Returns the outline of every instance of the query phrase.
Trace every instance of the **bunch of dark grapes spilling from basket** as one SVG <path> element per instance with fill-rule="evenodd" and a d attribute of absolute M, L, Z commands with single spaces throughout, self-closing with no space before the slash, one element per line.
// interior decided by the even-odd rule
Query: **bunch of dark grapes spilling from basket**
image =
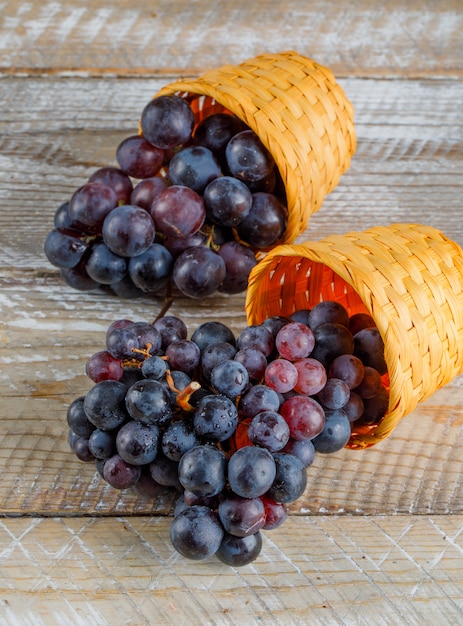
<path fill-rule="evenodd" d="M 118 490 L 133 488 L 140 495 L 155 498 L 167 488 L 179 492 L 170 533 L 173 548 L 189 559 L 203 559 L 215 554 L 222 562 L 240 567 L 257 558 L 262 546 L 261 530 L 277 528 L 287 517 L 287 505 L 302 496 L 307 484 L 307 471 L 317 453 L 334 453 L 347 445 L 354 425 L 366 426 L 378 423 L 388 408 L 387 375 L 383 343 L 372 318 L 366 314 L 349 315 L 337 302 L 321 302 L 308 311 L 299 311 L 288 317 L 271 317 L 259 325 L 246 326 L 236 337 L 228 326 L 218 321 L 207 321 L 196 328 L 189 339 L 185 323 L 176 316 L 166 315 L 151 323 L 121 319 L 108 326 L 105 348 L 89 358 L 85 371 L 94 384 L 85 395 L 77 398 L 68 407 L 69 445 L 80 460 L 95 463 L 102 479 Z"/>
<path fill-rule="evenodd" d="M 199 299 L 218 291 L 231 294 L 245 291 L 258 251 L 277 244 L 286 229 L 287 211 L 284 189 L 272 156 L 254 132 L 234 115 L 223 112 L 213 113 L 197 122 L 191 104 L 178 96 L 159 96 L 148 103 L 141 115 L 141 134 L 129 136 L 119 144 L 115 154 L 118 165 L 100 168 L 56 210 L 53 229 L 48 234 L 44 246 L 47 259 L 59 269 L 65 282 L 78 290 L 91 290 L 104 286 L 120 297 L 133 298 L 148 293 L 158 293 L 173 284 L 182 294 Z"/>

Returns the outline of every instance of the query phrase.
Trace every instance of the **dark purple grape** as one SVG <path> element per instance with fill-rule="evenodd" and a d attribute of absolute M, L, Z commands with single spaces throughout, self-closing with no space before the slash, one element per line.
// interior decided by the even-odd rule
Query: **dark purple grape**
<path fill-rule="evenodd" d="M 368 366 L 364 366 L 364 376 L 359 386 L 357 386 L 354 390 L 363 400 L 371 398 L 375 396 L 379 389 L 382 383 L 380 374 L 375 368 Z"/>
<path fill-rule="evenodd" d="M 200 350 L 196 343 L 187 339 L 182 339 L 173 342 L 168 345 L 165 351 L 165 356 L 168 358 L 169 368 L 190 373 L 198 367 L 200 360 Z"/>
<path fill-rule="evenodd" d="M 201 354 L 201 372 L 204 378 L 209 382 L 212 370 L 216 365 L 224 361 L 230 360 L 234 358 L 236 354 L 236 347 L 227 342 L 217 342 L 206 347 Z"/>
<path fill-rule="evenodd" d="M 141 116 L 141 126 L 143 135 L 150 143 L 162 149 L 171 149 L 187 142 L 191 138 L 195 122 L 195 116 L 190 106 L 187 101 L 177 96 L 159 96 L 151 100 L 145 107 Z"/>
<path fill-rule="evenodd" d="M 339 303 L 335 301 L 323 301 L 316 304 L 309 313 L 308 318 L 308 323 L 313 332 L 314 330 L 324 323 L 337 324 L 347 327 L 349 326 L 349 316 L 345 308 Z"/>
<path fill-rule="evenodd" d="M 118 197 L 116 192 L 109 186 L 101 182 L 89 182 L 77 189 L 72 196 L 69 205 L 69 215 L 72 221 L 80 223 L 89 233 L 100 233 L 105 218 L 118 204 Z"/>
<path fill-rule="evenodd" d="M 307 479 L 305 467 L 299 459 L 293 455 L 279 452 L 274 455 L 276 467 L 276 475 L 273 483 L 266 495 L 275 501 L 282 503 L 289 503 L 298 499 L 303 493 L 307 483 Z"/>
<path fill-rule="evenodd" d="M 387 412 L 389 407 L 389 394 L 386 388 L 381 385 L 376 394 L 372 397 L 363 399 L 364 409 L 361 417 L 359 421 L 363 424 L 377 424 L 384 416 Z"/>
<path fill-rule="evenodd" d="M 93 386 L 87 393 L 84 400 L 84 409 L 88 419 L 97 427 L 103 430 L 112 430 L 120 426 L 128 417 L 125 407 L 125 396 L 126 388 L 124 384 L 119 381 L 109 380 L 104 380 Z"/>
<path fill-rule="evenodd" d="M 277 452 L 285 446 L 290 436 L 290 432 L 288 424 L 283 417 L 279 413 L 271 411 L 266 411 L 258 414 L 253 418 L 248 428 L 248 436 L 254 445 L 263 447 L 273 452 Z"/>
<path fill-rule="evenodd" d="M 104 431 L 100 429 L 96 429 L 90 434 L 88 445 L 91 452 L 96 459 L 106 460 L 111 457 L 116 453 L 115 436 L 113 432 L 109 431 Z"/>
<path fill-rule="evenodd" d="M 219 288 L 220 292 L 232 294 L 239 293 L 246 290 L 250 273 L 253 268 L 257 263 L 255 255 L 250 249 L 236 241 L 228 241 L 219 248 L 218 253 L 225 263 L 226 274 L 222 284 Z"/>
<path fill-rule="evenodd" d="M 127 263 L 126 259 L 114 253 L 102 242 L 95 242 L 91 247 L 90 253 L 85 263 L 85 267 L 88 274 L 93 280 L 99 283 L 109 285 L 121 281 L 125 276 L 127 272 Z"/>
<path fill-rule="evenodd" d="M 224 441 L 230 438 L 235 431 L 238 424 L 238 413 L 235 404 L 227 397 L 220 395 L 210 394 L 202 398 L 197 405 L 193 420 L 194 428 L 197 435 L 202 438 L 209 441 Z"/>
<path fill-rule="evenodd" d="M 281 452 L 293 455 L 299 459 L 305 468 L 309 467 L 313 462 L 315 458 L 315 448 L 312 441 L 308 439 L 298 440 L 290 438 L 285 447 L 281 451 Z"/>
<path fill-rule="evenodd" d="M 75 231 L 78 233 L 85 231 L 85 227 L 81 224 L 73 220 L 72 219 L 69 214 L 69 202 L 64 202 L 56 209 L 54 217 L 54 228 L 58 230 L 71 231 Z"/>
<path fill-rule="evenodd" d="M 184 453 L 201 443 L 193 428 L 190 423 L 182 420 L 171 422 L 162 435 L 162 439 L 161 443 L 163 452 L 166 457 L 178 462 L 179 462 Z"/>
<path fill-rule="evenodd" d="M 263 179 L 271 173 L 275 164 L 274 160 L 271 154 L 252 130 L 244 130 L 231 138 L 226 147 L 225 153 L 227 165 L 231 175 L 243 181 L 253 182 Z"/>
<path fill-rule="evenodd" d="M 260 498 L 244 498 L 235 494 L 225 497 L 220 503 L 218 509 L 218 514 L 224 530 L 230 534 L 239 537 L 244 537 L 255 533 L 261 529 L 265 522 L 265 511 L 264 506 Z"/>
<path fill-rule="evenodd" d="M 159 433 L 159 428 L 154 424 L 145 424 L 139 421 L 130 420 L 119 429 L 116 438 L 116 445 L 117 453 L 125 460 L 129 463 L 136 465 L 142 465 L 150 463 L 155 459 L 158 451 Z"/>
<path fill-rule="evenodd" d="M 154 322 L 154 327 L 161 333 L 162 347 L 164 350 L 168 345 L 174 341 L 187 338 L 188 332 L 186 325 L 181 319 L 176 316 L 170 315 L 166 315 L 161 317 Z"/>
<path fill-rule="evenodd" d="M 84 408 L 84 402 L 85 396 L 80 396 L 71 402 L 67 410 L 67 423 L 72 432 L 79 437 L 88 439 L 96 427 L 93 423 L 89 421 Z"/>
<path fill-rule="evenodd" d="M 77 457 L 80 460 L 84 462 L 90 462 L 95 460 L 95 457 L 91 451 L 90 448 L 88 439 L 82 437 L 78 437 L 72 441 L 71 449 Z"/>
<path fill-rule="evenodd" d="M 358 357 L 350 354 L 345 354 L 339 356 L 333 360 L 329 367 L 328 374 L 329 378 L 337 378 L 343 380 L 348 385 L 349 389 L 353 389 L 360 384 L 364 376 L 364 365 Z"/>
<path fill-rule="evenodd" d="M 129 176 L 140 179 L 144 179 L 155 176 L 162 167 L 164 159 L 164 151 L 150 143 L 143 137 L 139 135 L 134 135 L 127 138 L 120 143 L 116 151 L 116 158 L 122 171 Z"/>
<path fill-rule="evenodd" d="M 57 267 L 69 269 L 76 267 L 83 258 L 89 247 L 84 238 L 75 235 L 70 232 L 64 232 L 56 229 L 49 232 L 45 240 L 44 249 L 45 254 L 50 263 Z"/>
<path fill-rule="evenodd" d="M 138 345 L 137 348 L 146 352 L 142 354 L 134 353 L 134 358 L 138 358 L 140 360 L 144 360 L 149 352 L 150 356 L 158 353 L 161 348 L 162 340 L 159 331 L 152 324 L 145 322 L 136 322 L 131 325 L 128 328 L 134 332 L 137 338 Z"/>
<path fill-rule="evenodd" d="M 141 497 L 147 498 L 153 501 L 158 501 L 166 497 L 169 493 L 169 489 L 155 481 L 152 477 L 149 470 L 149 466 L 141 466 L 141 475 L 139 479 L 133 487 L 134 492 Z"/>
<path fill-rule="evenodd" d="M 252 348 L 246 348 L 241 350 L 240 350 L 234 355 L 234 359 L 242 364 L 248 372 L 249 378 L 252 382 L 260 381 L 263 380 L 265 374 L 265 370 L 267 366 L 267 360 L 264 354 L 259 350 Z"/>
<path fill-rule="evenodd" d="M 167 188 L 156 196 L 153 201 L 150 209 L 150 213 L 156 226 L 156 230 L 161 232 L 167 237 L 179 237 L 183 238 L 195 233 L 200 229 L 204 222 L 206 214 L 203 201 L 200 195 L 194 190 L 182 185 L 174 185 Z"/>
<path fill-rule="evenodd" d="M 178 256 L 174 264 L 172 276 L 176 286 L 183 294 L 193 298 L 202 298 L 212 294 L 218 290 L 224 281 L 226 274 L 226 268 L 223 259 L 215 252 L 207 247 L 190 247 Z"/>
<path fill-rule="evenodd" d="M 163 385 L 158 381 L 149 379 L 136 381 L 127 391 L 125 399 L 128 412 L 134 420 L 138 420 L 145 424 L 164 424 L 168 422 L 172 415 L 172 411 L 170 397 Z"/>
<path fill-rule="evenodd" d="M 289 321 L 296 322 L 309 326 L 309 320 L 310 310 L 308 309 L 301 309 L 296 311 L 289 316 Z"/>
<path fill-rule="evenodd" d="M 150 211 L 152 203 L 157 195 L 166 189 L 168 185 L 164 178 L 158 176 L 154 176 L 140 181 L 134 188 L 131 194 L 129 204 L 139 206 L 148 211 Z"/>
<path fill-rule="evenodd" d="M 128 273 L 122 280 L 112 284 L 110 287 L 114 294 L 120 298 L 125 299 L 134 299 L 142 297 L 146 293 L 137 287 L 133 282 Z"/>
<path fill-rule="evenodd" d="M 170 538 L 173 548 L 183 556 L 192 560 L 201 560 L 209 557 L 216 553 L 220 547 L 224 533 L 216 514 L 206 506 L 194 505 L 183 510 L 175 517 L 172 523 L 170 531 Z"/>
<path fill-rule="evenodd" d="M 225 564 L 235 567 L 245 566 L 254 561 L 260 553 L 262 548 L 262 537 L 260 531 L 245 537 L 239 537 L 225 532 L 219 548 L 216 552 L 217 558 Z"/>
<path fill-rule="evenodd" d="M 320 453 L 333 453 L 338 451 L 345 447 L 349 440 L 351 435 L 351 425 L 347 416 L 343 409 L 334 409 L 336 410 L 325 409 L 325 424 L 321 433 L 312 440 L 316 451 Z"/>
<path fill-rule="evenodd" d="M 183 455 L 179 463 L 179 467 L 178 474 L 180 482 L 185 489 L 199 496 L 213 496 L 219 494 L 224 488 L 226 481 L 226 470 L 227 462 L 224 453 L 217 449 L 206 445 L 201 445 L 190 449 Z"/>
<path fill-rule="evenodd" d="M 317 399 L 324 408 L 331 409 L 340 409 L 349 401 L 350 395 L 350 390 L 347 384 L 343 380 L 336 378 L 329 378 L 324 387 L 317 395 Z"/>
<path fill-rule="evenodd" d="M 218 321 L 209 321 L 203 323 L 197 327 L 191 336 L 191 340 L 195 342 L 202 352 L 206 347 L 214 343 L 225 342 L 235 346 L 236 344 L 236 339 L 231 329 L 223 323 Z"/>
<path fill-rule="evenodd" d="M 130 326 L 116 327 L 109 329 L 106 335 L 106 350 L 116 359 L 124 360 L 133 358 L 134 354 L 133 350 L 139 348 L 138 337 L 131 322 Z"/>
<path fill-rule="evenodd" d="M 182 252 L 191 247 L 196 247 L 208 245 L 208 237 L 201 229 L 192 234 L 185 237 L 166 237 L 163 244 L 170 253 L 175 260 Z"/>
<path fill-rule="evenodd" d="M 375 322 L 371 315 L 367 313 L 357 313 L 350 316 L 349 322 L 349 329 L 354 337 L 356 333 L 365 328 L 374 327 L 376 326 Z"/>
<path fill-rule="evenodd" d="M 143 253 L 151 246 L 154 240 L 155 233 L 155 229 L 153 221 L 149 213 L 140 207 L 133 205 L 121 205 L 111 211 L 104 221 L 102 231 L 104 242 L 114 253 L 124 257 L 134 257 Z"/>
<path fill-rule="evenodd" d="M 237 179 L 230 176 L 222 176 L 211 181 L 204 190 L 203 198 L 207 217 L 212 223 L 232 227 L 236 227 L 249 213 L 251 209 L 253 200 L 251 192 L 245 184 Z"/>
<path fill-rule="evenodd" d="M 240 362 L 233 360 L 228 360 L 217 364 L 211 371 L 210 381 L 212 386 L 217 392 L 226 396 L 229 398 L 234 399 L 241 395 L 247 389 L 249 382 L 249 375 L 245 367 Z"/>
<path fill-rule="evenodd" d="M 228 477 L 230 488 L 236 494 L 244 498 L 256 498 L 266 493 L 273 483 L 276 473 L 276 468 L 273 456 L 268 449 L 255 446 L 244 446 L 233 453 L 229 460 L 228 467 Z"/>
<path fill-rule="evenodd" d="M 274 346 L 274 339 L 272 333 L 265 327 L 261 325 L 250 325 L 243 329 L 239 335 L 237 341 L 237 346 L 240 350 L 250 348 L 259 350 L 267 357 L 272 353 Z"/>
<path fill-rule="evenodd" d="M 384 356 L 384 343 L 377 327 L 369 327 L 357 332 L 354 337 L 354 355 L 361 359 L 364 365 L 372 367 L 378 371 L 382 375 L 387 372 L 387 365 Z"/>
<path fill-rule="evenodd" d="M 364 402 L 362 398 L 355 392 L 351 391 L 349 401 L 342 407 L 348 418 L 350 422 L 358 420 L 362 415 L 364 411 Z"/>
<path fill-rule="evenodd" d="M 314 331 L 315 341 L 315 346 L 311 354 L 311 358 L 319 360 L 324 366 L 328 370 L 331 363 L 335 358 L 343 354 L 352 354 L 354 349 L 354 341 L 352 335 L 346 326 L 336 323 L 325 323 L 316 327 Z"/>
<path fill-rule="evenodd" d="M 151 476 L 157 483 L 165 487 L 173 487 L 178 490 L 182 490 L 178 477 L 178 471 L 179 463 L 167 457 L 161 452 L 156 457 L 149 465 Z"/>
<path fill-rule="evenodd" d="M 261 325 L 269 330 L 274 338 L 275 338 L 277 334 L 282 327 L 288 323 L 292 321 L 290 318 L 282 316 L 272 316 L 264 320 Z"/>
<path fill-rule="evenodd" d="M 173 185 L 180 185 L 189 187 L 201 195 L 211 181 L 218 178 L 221 174 L 220 166 L 212 152 L 206 147 L 193 145 L 184 148 L 176 153 L 169 162 L 169 170 L 168 175 Z"/>
<path fill-rule="evenodd" d="M 124 460 L 120 455 L 116 454 L 105 461 L 103 471 L 103 476 L 107 483 L 113 488 L 122 490 L 134 486 L 140 478 L 141 474 L 141 467 L 133 465 Z"/>
<path fill-rule="evenodd" d="M 173 259 L 170 253 L 163 245 L 156 243 L 152 243 L 145 251 L 129 260 L 128 267 L 130 278 L 137 287 L 145 292 L 155 293 L 164 288 L 167 284 L 171 274 L 173 263 Z"/>
<path fill-rule="evenodd" d="M 262 192 L 253 193 L 253 201 L 251 210 L 246 217 L 243 218 L 237 228 L 238 235 L 243 241 L 256 248 L 266 248 L 270 246 L 275 245 L 282 236 L 286 227 L 286 222 L 287 210 L 275 195 Z"/>
<path fill-rule="evenodd" d="M 85 269 L 84 258 L 78 263 L 78 265 L 72 268 L 60 268 L 60 275 L 67 285 L 78 291 L 93 291 L 101 285 L 89 277 Z"/>
<path fill-rule="evenodd" d="M 131 194 L 133 190 L 133 186 L 129 177 L 117 167 L 107 166 L 109 167 L 103 167 L 94 172 L 89 178 L 89 182 L 96 182 L 101 183 L 111 188 L 116 192 L 118 200 L 118 204 L 129 204 Z"/>
<path fill-rule="evenodd" d="M 253 386 L 240 398 L 239 405 L 239 409 L 242 419 L 251 418 L 263 411 L 273 411 L 278 412 L 280 405 L 280 398 L 276 391 L 262 384 Z"/>

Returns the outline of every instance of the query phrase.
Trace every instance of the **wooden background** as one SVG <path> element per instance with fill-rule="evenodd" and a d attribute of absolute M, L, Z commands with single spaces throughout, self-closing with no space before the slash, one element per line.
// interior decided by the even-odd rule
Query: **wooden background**
<path fill-rule="evenodd" d="M 43 254 L 43 243 L 57 207 L 100 166 L 113 164 L 117 143 L 135 131 L 141 110 L 153 93 L 179 76 L 194 76 L 222 64 L 237 63 L 262 52 L 294 49 L 331 68 L 354 105 L 358 147 L 350 168 L 299 240 L 399 221 L 430 223 L 463 246 L 462 194 L 463 176 L 463 1 L 300 0 L 247 2 L 222 0 L 111 2 L 107 0 L 0 1 L 0 445 L 0 624 L 98 624 L 139 626 L 150 624 L 463 624 L 463 377 L 456 378 L 405 418 L 387 440 L 371 449 L 318 457 L 309 471 L 308 487 L 282 528 L 265 533 L 262 556 L 248 567 L 232 569 L 213 559 L 194 564 L 174 553 L 168 542 L 172 497 L 153 502 L 106 487 L 91 466 L 80 462 L 67 450 L 65 414 L 68 403 L 91 387 L 82 370 L 89 355 L 103 347 L 105 326 L 118 317 L 152 320 L 161 303 L 152 298 L 124 302 L 101 293 L 82 294 L 65 287 Z M 185 319 L 191 332 L 204 320 L 221 319 L 238 332 L 245 324 L 243 295 L 212 297 L 201 302 L 178 298 L 171 311 Z"/>

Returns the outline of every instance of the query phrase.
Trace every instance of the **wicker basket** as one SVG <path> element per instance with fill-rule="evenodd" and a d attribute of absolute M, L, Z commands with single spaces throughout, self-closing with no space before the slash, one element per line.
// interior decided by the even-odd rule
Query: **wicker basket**
<path fill-rule="evenodd" d="M 265 54 L 236 65 L 225 66 L 194 79 L 179 80 L 164 87 L 156 95 L 180 95 L 187 98 L 196 114 L 197 123 L 211 113 L 227 111 L 239 117 L 254 131 L 273 156 L 285 187 L 288 210 L 288 223 L 281 243 L 291 243 L 307 226 L 310 216 L 320 208 L 325 197 L 337 184 L 342 173 L 349 167 L 356 145 L 352 105 L 336 82 L 330 70 L 292 51 L 275 54 Z"/>
<path fill-rule="evenodd" d="M 356 428 L 347 447 L 364 448 L 374 445 L 389 435 L 401 418 L 413 411 L 418 404 L 463 371 L 463 251 L 458 245 L 431 227 L 413 224 L 394 224 L 386 227 L 375 227 L 365 231 L 331 236 L 317 242 L 306 242 L 300 245 L 283 245 L 275 248 L 252 270 L 247 294 L 246 309 L 249 324 L 256 324 L 273 315 L 288 315 L 297 310 L 311 307 L 321 300 L 335 300 L 343 304 L 350 313 L 367 312 L 373 317 L 384 341 L 389 380 L 389 410 L 378 424 Z"/>

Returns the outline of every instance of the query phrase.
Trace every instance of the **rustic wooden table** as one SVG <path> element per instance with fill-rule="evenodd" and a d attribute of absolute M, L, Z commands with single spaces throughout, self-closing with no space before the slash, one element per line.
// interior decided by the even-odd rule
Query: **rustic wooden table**
<path fill-rule="evenodd" d="M 116 144 L 135 130 L 141 109 L 155 91 L 178 76 L 195 76 L 210 68 L 241 61 L 262 52 L 294 49 L 330 67 L 354 105 L 358 147 L 351 166 L 299 241 L 397 221 L 430 224 L 463 245 L 462 194 L 463 166 L 463 5 L 461 0 L 430 1 L 302 0 L 247 2 L 165 1 L 7 0 L 1 3 L 0 34 L 0 442 L 0 624 L 46 625 L 247 624 L 463 624 L 463 377 L 458 377 L 407 416 L 384 442 L 366 451 L 345 451 L 315 460 L 304 496 L 290 507 L 291 516 L 281 528 L 265 534 L 263 552 L 255 563 L 235 570 L 212 560 L 191 563 L 174 553 L 167 538 L 173 501 L 167 498 L 157 503 L 106 487 L 91 466 L 79 462 L 68 450 L 65 414 L 68 403 L 90 387 L 83 370 L 87 357 L 101 347 L 106 326 L 121 316 L 150 320 L 161 304 L 151 297 L 126 302 L 102 293 L 80 293 L 65 287 L 42 251 L 55 209 L 98 167 L 113 164 Z M 191 331 L 204 320 L 221 319 L 238 332 L 245 324 L 244 294 L 193 301 L 177 298 L 171 311 L 185 319 Z"/>

